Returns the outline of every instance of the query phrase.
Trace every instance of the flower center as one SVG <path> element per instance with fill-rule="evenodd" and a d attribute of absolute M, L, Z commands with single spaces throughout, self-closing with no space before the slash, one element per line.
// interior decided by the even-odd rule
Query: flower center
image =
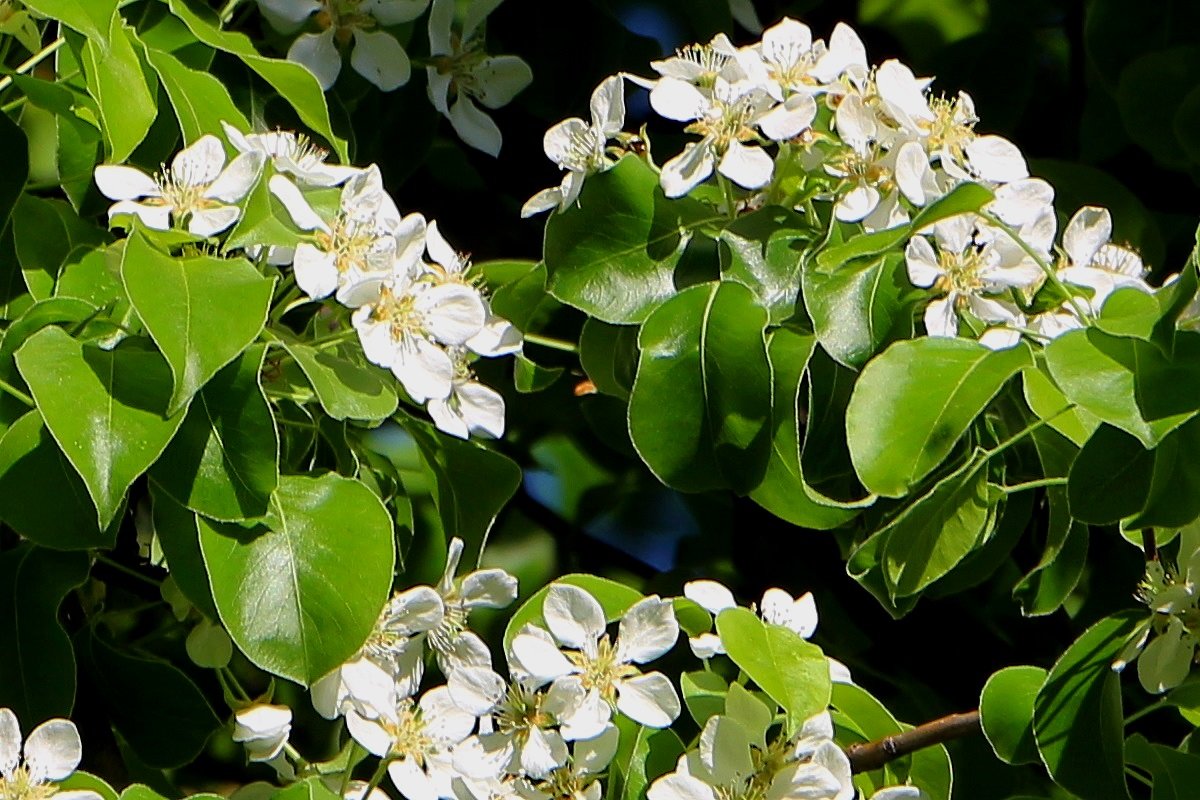
<path fill-rule="evenodd" d="M 985 264 L 981 250 L 971 247 L 966 252 L 959 254 L 943 251 L 939 251 L 939 263 L 944 271 L 935 284 L 936 289 L 955 296 L 955 303 L 962 308 L 968 301 L 969 296 L 977 294 L 986 286 L 980 274 Z"/>
<path fill-rule="evenodd" d="M 974 126 L 978 119 L 967 112 L 962 106 L 961 100 L 957 98 L 951 100 L 944 97 L 931 98 L 929 104 L 935 120 L 926 124 L 928 128 L 927 147 L 930 152 L 943 150 L 950 153 L 955 159 L 961 161 L 964 157 L 966 147 L 975 139 Z"/>
<path fill-rule="evenodd" d="M 332 223 L 330 232 L 317 232 L 316 237 L 322 249 L 334 256 L 334 262 L 339 274 L 343 275 L 352 270 L 371 270 L 371 261 L 387 251 L 388 238 L 380 236 L 373 223 L 357 220 L 343 213 L 338 215 Z"/>
<path fill-rule="evenodd" d="M 177 219 L 199 210 L 216 207 L 221 204 L 203 196 L 211 182 L 187 169 L 172 169 L 164 166 L 156 178 L 156 182 L 162 198 L 149 198 L 143 201 L 146 205 L 165 205 L 170 207 Z"/>
<path fill-rule="evenodd" d="M 616 694 L 615 683 L 620 680 L 635 676 L 639 673 L 635 666 L 618 662 L 616 648 L 610 641 L 609 637 L 606 633 L 598 642 L 596 656 L 592 658 L 582 651 L 567 651 L 566 655 L 582 672 L 580 677 L 582 686 L 588 690 L 594 689 L 610 704 L 615 703 Z"/>
<path fill-rule="evenodd" d="M 697 80 L 698 85 L 711 88 L 717 76 L 732 59 L 730 55 L 719 51 L 709 44 L 691 44 L 676 50 L 676 56 L 683 60 L 691 62 L 699 67 L 702 73 Z"/>
<path fill-rule="evenodd" d="M 711 138 L 714 150 L 718 153 L 724 153 L 735 141 L 742 142 L 756 140 L 757 136 L 750 123 L 757 114 L 757 109 L 751 96 L 743 95 L 732 100 L 714 96 L 711 106 L 705 111 L 705 115 L 687 126 L 684 131 Z"/>
<path fill-rule="evenodd" d="M 770 789 L 775 776 L 793 760 L 788 753 L 789 749 L 786 740 L 776 739 L 768 744 L 765 750 L 751 745 L 751 760 L 754 770 L 750 775 L 720 787 L 714 787 L 718 800 L 764 800 Z"/>
<path fill-rule="evenodd" d="M 569 767 L 564 767 L 553 770 L 545 781 L 540 782 L 536 788 L 541 792 L 557 800 L 575 800 L 586 797 L 586 790 L 595 780 L 593 776 L 586 774 L 579 774 Z"/>
<path fill-rule="evenodd" d="M 390 736 L 393 742 L 390 755 L 395 758 L 412 758 L 419 766 L 423 766 L 425 759 L 434 749 L 434 742 L 426 733 L 420 710 L 413 703 L 411 699 L 406 698 L 398 709 L 397 718 L 393 720 L 381 719 L 380 724 Z"/>
<path fill-rule="evenodd" d="M 510 685 L 494 716 L 498 731 L 512 736 L 519 743 L 524 743 L 532 729 L 550 727 L 553 723 L 552 717 L 541 708 L 545 698 L 544 694 L 530 690 L 517 683 Z"/>
<path fill-rule="evenodd" d="M 458 636 L 467 628 L 468 611 L 460 600 L 457 601 L 451 598 L 444 598 L 444 614 L 438 625 L 430 631 L 428 640 L 432 648 L 437 652 L 448 653 L 452 651 L 453 645 Z"/>
<path fill-rule="evenodd" d="M 35 781 L 25 765 L 16 767 L 7 777 L 0 776 L 0 800 L 46 800 L 59 792 L 56 785 Z"/>

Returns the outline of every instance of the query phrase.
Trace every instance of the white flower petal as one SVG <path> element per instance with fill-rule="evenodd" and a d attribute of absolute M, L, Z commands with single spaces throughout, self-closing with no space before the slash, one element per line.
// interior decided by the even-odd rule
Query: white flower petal
<path fill-rule="evenodd" d="M 745 145 L 737 141 L 733 141 L 721 159 L 717 168 L 719 172 L 744 188 L 753 189 L 761 188 L 770 182 L 773 173 L 774 161 L 762 148 L 755 145 Z"/>
<path fill-rule="evenodd" d="M 425 692 L 419 703 L 425 734 L 433 738 L 436 743 L 443 746 L 460 742 L 470 735 L 476 721 L 476 717 L 456 704 L 447 686 L 440 686 Z"/>
<path fill-rule="evenodd" d="M 297 284 L 311 299 L 319 299 L 329 296 L 338 286 L 338 273 L 333 255 L 306 242 L 297 245 L 293 266 Z"/>
<path fill-rule="evenodd" d="M 911 238 L 905 251 L 907 272 L 910 280 L 914 286 L 925 288 L 932 287 L 937 280 L 945 273 L 932 246 L 926 238 L 918 235 Z"/>
<path fill-rule="evenodd" d="M 557 647 L 541 638 L 521 633 L 512 641 L 511 648 L 522 669 L 530 676 L 537 685 L 542 685 L 578 670 Z"/>
<path fill-rule="evenodd" d="M 241 210 L 236 206 L 219 206 L 211 208 L 205 208 L 193 211 L 188 220 L 187 229 L 195 235 L 206 237 L 213 236 L 231 227 L 241 215 Z"/>
<path fill-rule="evenodd" d="M 383 26 L 393 26 L 414 20 L 421 16 L 429 5 L 429 0 L 369 0 L 365 5 L 365 10 Z"/>
<path fill-rule="evenodd" d="M 108 217 L 110 221 L 121 214 L 131 214 L 135 216 L 146 226 L 155 230 L 171 230 L 171 207 L 162 205 L 149 205 L 127 200 L 123 200 L 113 204 L 108 210 Z"/>
<path fill-rule="evenodd" d="M 838 219 L 845 222 L 857 222 L 869 215 L 880 202 L 880 193 L 875 187 L 863 184 L 857 184 L 839 199 L 835 207 L 835 214 Z"/>
<path fill-rule="evenodd" d="M 304 66 L 316 77 L 323 90 L 328 90 L 334 85 L 341 70 L 342 60 L 334 41 L 335 28 L 331 27 L 319 34 L 309 33 L 301 34 L 292 44 L 287 54 L 287 58 Z"/>
<path fill-rule="evenodd" d="M 6 776 L 11 775 L 20 762 L 22 739 L 18 720 L 14 712 L 8 708 L 0 708 L 0 775 Z"/>
<path fill-rule="evenodd" d="M 206 134 L 187 147 L 180 151 L 173 157 L 170 169 L 174 179 L 191 186 L 206 186 L 216 180 L 225 164 L 225 151 L 219 139 L 211 134 Z"/>
<path fill-rule="evenodd" d="M 579 587 L 567 584 L 555 583 L 549 587 L 543 603 L 543 616 L 550 631 L 558 642 L 569 647 L 582 650 L 592 648 L 605 631 L 606 623 L 602 608 L 592 595 Z"/>
<path fill-rule="evenodd" d="M 647 791 L 647 800 L 717 800 L 718 796 L 713 788 L 706 783 L 690 775 L 675 772 L 663 776 L 656 780 Z"/>
<path fill-rule="evenodd" d="M 299 188 L 290 179 L 278 174 L 271 177 L 268 184 L 269 190 L 278 199 L 288 212 L 294 223 L 303 230 L 327 230 L 328 227 L 308 202 Z"/>
<path fill-rule="evenodd" d="M 502 146 L 502 135 L 496 123 L 483 111 L 477 107 L 471 99 L 464 94 L 459 94 L 454 104 L 448 108 L 447 116 L 453 128 L 463 142 L 496 158 Z"/>
<path fill-rule="evenodd" d="M 696 658 L 702 659 L 707 659 L 726 652 L 721 639 L 717 635 L 710 633 L 704 633 L 697 637 L 690 637 L 688 641 L 689 647 Z"/>
<path fill-rule="evenodd" d="M 560 188 L 555 187 L 542 190 L 533 196 L 522 206 L 521 215 L 522 219 L 526 219 L 559 206 L 563 203 L 564 197 Z"/>
<path fill-rule="evenodd" d="M 999 136 L 987 135 L 975 138 L 964 150 L 973 171 L 985 180 L 1001 183 L 1005 183 L 1029 177 L 1027 164 L 1019 149 L 1009 141 Z"/>
<path fill-rule="evenodd" d="M 652 596 L 641 600 L 628 609 L 620 621 L 617 642 L 617 659 L 623 663 L 629 662 L 643 664 L 658 658 L 673 647 L 679 635 L 679 627 L 671 601 Z"/>
<path fill-rule="evenodd" d="M 519 753 L 519 765 L 530 777 L 537 778 L 547 775 L 554 769 L 565 764 L 568 754 L 566 743 L 558 732 L 553 730 L 544 730 L 538 727 L 531 727 L 528 732 L 526 740 Z"/>
<path fill-rule="evenodd" d="M 603 771 L 609 764 L 617 752 L 620 738 L 618 730 L 615 726 L 608 726 L 599 736 L 583 741 L 579 741 L 574 745 L 573 760 L 573 767 L 577 773 L 594 775 Z"/>
<path fill-rule="evenodd" d="M 593 125 L 600 129 L 606 136 L 611 136 L 623 130 L 625 115 L 624 90 L 624 81 L 618 74 L 607 78 L 598 85 L 591 95 L 590 109 Z"/>
<path fill-rule="evenodd" d="M 812 762 L 826 768 L 841 787 L 837 795 L 829 800 L 853 800 L 856 794 L 856 790 L 852 780 L 851 764 L 843 749 L 832 741 L 827 741 L 819 745 L 812 756 Z"/>
<path fill-rule="evenodd" d="M 439 794 L 437 785 L 423 769 L 411 758 L 403 758 L 390 763 L 388 767 L 389 776 L 396 787 L 407 800 L 438 800 Z"/>
<path fill-rule="evenodd" d="M 531 69 L 523 59 L 510 55 L 484 57 L 471 73 L 475 83 L 471 93 L 486 107 L 494 110 L 506 105 L 532 82 L 533 77 Z"/>
<path fill-rule="evenodd" d="M 133 167 L 121 165 L 98 165 L 94 172 L 94 179 L 101 193 L 112 200 L 132 200 L 144 197 L 161 197 L 161 192 L 156 181 L 149 175 Z"/>
<path fill-rule="evenodd" d="M 663 165 L 660 176 L 660 184 L 666 196 L 672 198 L 679 197 L 686 194 L 709 177 L 712 173 L 715 165 L 715 158 L 708 140 L 697 143 L 688 143 L 681 153 Z"/>
<path fill-rule="evenodd" d="M 75 771 L 82 757 L 82 745 L 78 731 L 73 722 L 65 719 L 51 719 L 41 724 L 30 733 L 24 744 L 24 758 L 30 770 L 30 777 L 36 783 L 47 781 L 62 781 Z"/>
<path fill-rule="evenodd" d="M 1110 241 L 1112 233 L 1112 220 L 1109 211 L 1101 207 L 1086 206 L 1079 209 L 1071 219 L 1063 235 L 1063 247 L 1075 267 L 1090 267 L 1096 255 L 1103 246 Z"/>
<path fill-rule="evenodd" d="M 560 715 L 561 724 L 560 729 L 563 738 L 567 740 L 592 740 L 604 733 L 610 727 L 611 717 L 611 707 L 600 695 L 597 690 L 591 689 L 580 695 L 576 705 L 563 711 Z M 561 679 L 569 684 L 575 684 L 579 679 L 573 677 Z"/>
<path fill-rule="evenodd" d="M 839 22 L 835 27 L 830 37 L 827 51 L 815 64 L 810 73 L 818 80 L 825 83 L 833 81 L 848 71 L 859 70 L 866 71 L 866 54 L 865 47 L 857 33 L 849 25 Z"/>
<path fill-rule="evenodd" d="M 798 764 L 794 763 L 785 767 L 776 774 L 766 794 L 766 800 L 828 800 L 839 795 L 842 789 L 836 777 L 826 767 L 813 763 Z"/>
<path fill-rule="evenodd" d="M 684 584 L 684 596 L 696 603 L 709 612 L 715 614 L 727 608 L 736 607 L 737 603 L 731 591 L 721 583 L 711 580 L 696 580 Z"/>
<path fill-rule="evenodd" d="M 422 403 L 431 398 L 448 396 L 453 386 L 454 364 L 444 350 L 436 344 L 422 337 L 408 337 L 404 346 L 397 349 L 391 365 L 392 372 L 415 402 Z"/>
<path fill-rule="evenodd" d="M 442 344 L 453 346 L 463 345 L 480 332 L 487 318 L 487 311 L 479 291 L 471 286 L 458 283 L 450 283 L 433 287 L 421 293 L 416 300 L 416 307 L 425 313 L 428 332 Z"/>
<path fill-rule="evenodd" d="M 477 717 L 482 716 L 492 711 L 503 697 L 507 687 L 503 679 L 491 669 L 476 667 L 465 667 L 454 670 L 447 678 L 447 687 L 449 695 L 457 707 Z"/>
<path fill-rule="evenodd" d="M 758 127 L 773 141 L 783 141 L 793 138 L 810 127 L 817 113 L 816 103 L 812 96 L 807 94 L 794 94 L 759 118 Z"/>
<path fill-rule="evenodd" d="M 350 61 L 352 68 L 382 91 L 389 92 L 407 83 L 411 77 L 411 65 L 410 60 L 402 45 L 390 34 L 384 31 L 366 31 L 354 29 L 354 45 Z"/>
<path fill-rule="evenodd" d="M 929 336 L 952 337 L 957 336 L 958 328 L 958 319 L 952 302 L 945 297 L 931 302 L 927 307 L 923 317 L 927 332 Z"/>
<path fill-rule="evenodd" d="M 709 104 L 709 99 L 692 83 L 674 77 L 665 77 L 658 81 L 650 92 L 649 98 L 651 106 L 660 116 L 677 121 L 689 121 L 700 118 Z"/>
<path fill-rule="evenodd" d="M 300 26 L 313 14 L 321 9 L 323 4 L 318 0 L 257 0 L 261 12 L 271 26 L 281 33 L 290 33 Z"/>
<path fill-rule="evenodd" d="M 679 697 L 669 679 L 660 672 L 653 672 L 617 682 L 617 709 L 635 721 L 650 727 L 661 728 L 669 726 L 680 714 L 681 708 Z"/>
<path fill-rule="evenodd" d="M 228 165 L 203 193 L 206 198 L 218 200 L 225 203 L 236 203 L 242 200 L 250 191 L 257 181 L 265 162 L 265 155 L 256 151 L 241 153 Z"/>
<path fill-rule="evenodd" d="M 517 579 L 503 569 L 486 569 L 472 572 L 463 579 L 460 591 L 464 605 L 468 608 L 484 607 L 489 608 L 506 608 L 518 597 L 518 586 Z"/>

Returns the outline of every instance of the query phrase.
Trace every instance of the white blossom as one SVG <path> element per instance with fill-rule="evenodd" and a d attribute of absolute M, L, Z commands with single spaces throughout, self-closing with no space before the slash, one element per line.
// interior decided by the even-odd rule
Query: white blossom
<path fill-rule="evenodd" d="M 622 131 L 625 116 L 624 97 L 624 80 L 619 76 L 612 76 L 601 82 L 592 93 L 590 105 L 591 117 L 590 125 L 577 117 L 567 119 L 551 127 L 544 136 L 544 149 L 548 158 L 565 171 L 560 186 L 540 191 L 522 206 L 521 216 L 525 218 L 556 207 L 564 211 L 577 201 L 586 177 L 606 169 L 616 162 L 607 154 L 608 141 Z"/>
<path fill-rule="evenodd" d="M 454 31 L 455 0 L 433 0 L 428 29 L 430 44 L 430 64 L 427 69 L 429 97 L 436 110 L 447 117 L 458 136 L 468 145 L 494 156 L 498 156 L 502 143 L 502 135 L 497 125 L 478 105 L 494 110 L 506 105 L 532 82 L 532 72 L 524 60 L 512 55 L 492 56 L 485 52 L 481 25 L 488 14 L 499 4 L 499 0 L 470 0 L 461 29 Z"/>
<path fill-rule="evenodd" d="M 615 725 L 606 725 L 595 737 L 573 742 L 569 763 L 553 770 L 540 781 L 519 786 L 520 796 L 525 800 L 599 800 L 603 795 L 603 788 L 598 778 L 617 753 L 620 737 Z"/>
<path fill-rule="evenodd" d="M 258 0 L 260 8 L 271 26 L 285 33 L 301 28 L 311 17 L 322 31 L 318 33 L 303 33 L 295 39 L 288 53 L 288 58 L 307 67 L 326 91 L 334 85 L 343 67 L 339 48 L 351 47 L 350 60 L 353 69 L 383 91 L 391 91 L 407 83 L 411 76 L 411 62 L 402 45 L 392 35 L 380 28 L 410 21 L 420 16 L 428 6 L 430 0 Z"/>
<path fill-rule="evenodd" d="M 244 134 L 223 121 L 222 126 L 231 145 L 240 153 L 259 152 L 269 158 L 277 171 L 290 175 L 305 185 L 321 187 L 340 185 L 362 171 L 356 167 L 326 163 L 329 152 L 316 145 L 304 134 L 280 130 Z"/>
<path fill-rule="evenodd" d="M 637 722 L 650 727 L 666 727 L 681 713 L 680 699 L 668 678 L 660 672 L 642 673 L 638 666 L 660 657 L 673 646 L 680 633 L 671 602 L 651 595 L 629 608 L 621 618 L 617 640 L 611 641 L 606 631 L 605 615 L 598 602 L 585 590 L 566 584 L 551 584 L 542 607 L 547 630 L 524 631 L 515 637 L 510 648 L 522 671 L 528 673 L 532 686 L 552 683 L 548 694 L 559 710 L 564 739 L 586 739 L 597 735 L 608 725 L 614 708 Z"/>
<path fill-rule="evenodd" d="M 238 220 L 242 211 L 236 204 L 248 194 L 258 179 L 265 160 L 263 153 L 253 152 L 239 154 L 227 166 L 224 147 L 215 136 L 205 135 L 175 155 L 169 168 L 164 166 L 159 174 L 153 177 L 134 167 L 119 165 L 100 165 L 95 168 L 95 182 L 104 196 L 117 201 L 108 210 L 109 220 L 120 214 L 134 214 L 148 227 L 157 230 L 169 230 L 173 225 L 186 225 L 187 230 L 198 236 L 213 236 L 229 228 Z"/>
<path fill-rule="evenodd" d="M 378 166 L 372 165 L 350 177 L 341 188 L 338 212 L 328 221 L 315 211 L 299 188 L 283 175 L 274 175 L 270 181 L 271 191 L 285 207 L 297 226 L 312 233 L 312 239 L 302 241 L 296 246 L 293 265 L 297 285 L 311 298 L 320 299 L 335 293 L 339 302 L 350 307 L 357 307 L 378 298 L 381 284 L 397 271 L 412 272 L 424 245 L 425 219 L 419 214 L 411 214 L 402 218 L 394 202 L 385 190 Z"/>
<path fill-rule="evenodd" d="M 0 798 L 7 800 L 47 800 L 52 797 L 62 800 L 100 800 L 100 795 L 90 790 L 59 790 L 56 784 L 68 778 L 76 769 L 82 757 L 82 744 L 74 722 L 59 718 L 48 720 L 33 729 L 23 744 L 18 719 L 10 708 L 0 708 Z"/>
<path fill-rule="evenodd" d="M 259 703 L 239 710 L 234 715 L 235 726 L 232 735 L 233 741 L 244 744 L 250 761 L 270 761 L 280 754 L 287 742 L 291 730 L 292 716 L 291 709 L 286 706 L 263 704 Z"/>

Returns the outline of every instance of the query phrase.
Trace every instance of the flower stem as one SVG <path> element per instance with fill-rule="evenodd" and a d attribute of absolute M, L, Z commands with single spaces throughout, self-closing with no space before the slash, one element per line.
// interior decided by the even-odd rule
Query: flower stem
<path fill-rule="evenodd" d="M 243 0 L 228 0 L 219 13 L 219 19 L 222 25 L 227 24 L 231 19 L 236 8 Z"/>
<path fill-rule="evenodd" d="M 717 176 L 718 182 L 721 188 L 727 208 L 727 215 L 730 220 L 736 219 L 737 214 L 736 203 L 732 184 L 730 180 L 718 171 Z"/>
<path fill-rule="evenodd" d="M 17 66 L 13 72 L 17 75 L 22 75 L 30 71 L 47 58 L 54 54 L 66 44 L 65 38 L 60 36 L 52 42 L 44 47 L 28 59 Z M 0 90 L 8 88 L 13 82 L 13 75 L 0 78 Z"/>
<path fill-rule="evenodd" d="M 1127 726 L 1147 715 L 1160 709 L 1172 705 L 1164 698 L 1130 714 L 1124 720 L 1124 725 Z"/>
<path fill-rule="evenodd" d="M 94 554 L 95 561 L 103 564 L 117 571 L 146 583 L 158 589 L 161 585 L 160 581 L 143 574 L 115 560 L 100 554 Z"/>
<path fill-rule="evenodd" d="M 540 335 L 528 333 L 524 335 L 524 340 L 529 343 L 556 350 L 573 353 L 577 353 L 579 349 L 577 345 L 568 341 Z"/>
<path fill-rule="evenodd" d="M 983 451 L 986 459 L 990 459 L 1003 452 L 1037 430 L 1043 427 L 1064 414 L 1075 408 L 1075 404 L 1071 403 L 1048 416 L 1032 423 L 991 449 Z"/>
<path fill-rule="evenodd" d="M 370 797 L 371 793 L 378 787 L 387 771 L 390 760 L 383 757 L 363 792 L 359 796 L 365 800 Z"/>
<path fill-rule="evenodd" d="M 341 782 L 338 793 L 339 797 L 345 797 L 352 778 L 353 766 L 356 762 L 355 758 L 358 752 L 361 748 L 356 741 L 351 740 L 351 748 L 348 756 L 346 769 L 343 773 Z M 362 800 L 367 800 L 365 793 Z"/>
<path fill-rule="evenodd" d="M 1066 485 L 1069 480 L 1065 477 L 1051 477 L 1047 478 L 1034 480 L 1013 485 L 1005 485 L 998 487 L 1006 494 L 1012 494 L 1041 487 L 1056 486 Z"/>
<path fill-rule="evenodd" d="M 0 389 L 28 406 L 32 408 L 36 407 L 36 403 L 31 396 L 18 389 L 3 379 L 0 379 Z"/>

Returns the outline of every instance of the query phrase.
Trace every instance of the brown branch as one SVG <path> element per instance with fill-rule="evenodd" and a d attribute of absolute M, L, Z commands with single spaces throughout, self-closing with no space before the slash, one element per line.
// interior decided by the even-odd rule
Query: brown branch
<path fill-rule="evenodd" d="M 877 769 L 893 760 L 918 750 L 948 741 L 976 734 L 981 731 L 979 711 L 970 711 L 946 716 L 923 724 L 904 732 L 873 741 L 850 745 L 845 750 L 851 764 L 852 773 L 860 773 Z"/>
<path fill-rule="evenodd" d="M 1158 554 L 1155 534 L 1153 528 L 1145 528 L 1141 532 L 1142 534 L 1143 546 L 1146 562 L 1158 561 Z"/>

